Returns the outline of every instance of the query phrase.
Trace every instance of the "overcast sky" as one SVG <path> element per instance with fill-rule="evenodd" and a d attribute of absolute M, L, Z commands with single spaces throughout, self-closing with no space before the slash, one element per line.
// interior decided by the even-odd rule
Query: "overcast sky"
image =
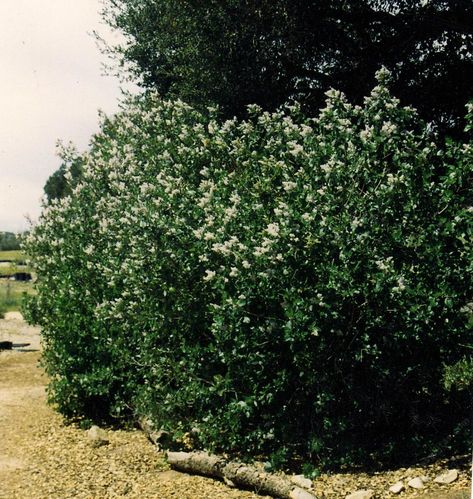
<path fill-rule="evenodd" d="M 114 40 L 113 35 L 101 22 L 99 12 L 101 5 L 100 0 L 0 0 L 0 230 L 19 231 L 27 228 L 26 215 L 37 218 L 40 210 L 40 200 L 45 181 L 61 165 L 55 154 L 55 146 L 58 139 L 74 142 L 80 149 L 86 148 L 91 134 L 98 130 L 98 108 L 110 113 L 116 112 L 120 92 L 118 79 L 103 75 L 102 63 L 108 61 L 97 47 L 95 40 L 89 33 L 96 29 L 106 40 Z"/>

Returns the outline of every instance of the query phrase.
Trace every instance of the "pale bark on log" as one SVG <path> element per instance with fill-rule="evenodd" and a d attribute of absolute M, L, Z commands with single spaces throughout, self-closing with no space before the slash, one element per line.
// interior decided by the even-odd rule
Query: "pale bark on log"
<path fill-rule="evenodd" d="M 226 482 L 230 482 L 234 485 L 248 489 L 252 489 L 260 493 L 283 499 L 318 499 L 312 493 L 293 484 L 289 479 L 262 471 L 253 466 L 233 461 L 227 461 L 224 457 L 213 455 L 200 451 L 193 452 L 167 452 L 167 459 L 172 468 L 189 473 L 202 475 L 225 480 Z"/>
<path fill-rule="evenodd" d="M 225 475 L 223 471 L 227 463 L 225 459 L 214 455 L 210 455 L 204 452 L 199 452 L 167 452 L 167 459 L 169 464 L 174 468 L 178 470 L 190 473 L 195 474 L 223 479 Z"/>

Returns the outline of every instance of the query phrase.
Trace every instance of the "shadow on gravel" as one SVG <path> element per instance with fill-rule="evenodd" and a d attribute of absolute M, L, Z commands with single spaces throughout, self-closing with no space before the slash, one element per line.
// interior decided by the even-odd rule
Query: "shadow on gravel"
<path fill-rule="evenodd" d="M 434 494 L 426 495 L 425 494 L 424 499 L 470 499 L 470 492 L 467 490 L 463 491 L 455 491 L 442 493 L 440 492 Z"/>

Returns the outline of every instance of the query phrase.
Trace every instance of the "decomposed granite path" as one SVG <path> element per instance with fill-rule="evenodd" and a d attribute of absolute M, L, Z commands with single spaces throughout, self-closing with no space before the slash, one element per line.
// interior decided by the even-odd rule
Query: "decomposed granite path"
<path fill-rule="evenodd" d="M 169 470 L 163 458 L 140 431 L 107 431 L 108 445 L 93 448 L 83 430 L 73 425 L 65 425 L 61 417 L 47 405 L 45 392 L 46 378 L 38 364 L 40 356 L 39 330 L 26 325 L 18 314 L 12 314 L 5 320 L 0 320 L 0 341 L 7 340 L 17 343 L 31 343 L 21 351 L 0 351 L 0 499 L 86 499 L 130 498 L 187 499 L 255 499 L 264 497 L 253 493 L 228 488 L 223 483 L 200 477 L 182 474 Z M 384 473 L 323 475 L 313 483 L 313 488 L 318 496 L 333 499 L 343 499 L 355 491 L 362 489 L 373 489 L 373 498 L 404 497 L 422 497 L 430 499 L 467 499 L 469 495 L 469 465 L 464 458 L 455 464 L 459 473 L 455 483 L 445 487 L 434 484 L 432 478 L 452 464 L 437 462 L 429 467 L 402 469 Z M 405 483 L 414 476 L 426 477 L 426 489 L 417 491 L 408 487 L 396 497 L 388 491 L 389 486 L 401 479 Z"/>
<path fill-rule="evenodd" d="M 85 498 L 89 499 L 124 498 L 166 498 L 185 499 L 208 498 L 255 499 L 262 497 L 255 494 L 228 488 L 223 484 L 209 479 L 177 473 L 169 470 L 162 457 L 139 431 L 107 431 L 110 444 L 95 449 L 90 445 L 85 432 L 77 427 L 64 425 L 62 418 L 47 405 L 45 391 L 46 378 L 38 365 L 39 355 L 39 331 L 18 320 L 0 320 L 0 340 L 32 343 L 23 352 L 9 351 L 0 353 L 0 499 Z"/>

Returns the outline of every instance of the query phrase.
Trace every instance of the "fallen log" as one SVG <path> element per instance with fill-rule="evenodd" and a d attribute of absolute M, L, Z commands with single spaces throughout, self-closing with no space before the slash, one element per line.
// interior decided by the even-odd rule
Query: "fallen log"
<path fill-rule="evenodd" d="M 172 468 L 183 472 L 211 477 L 221 479 L 231 486 L 254 490 L 260 493 L 283 499 L 318 499 L 315 495 L 291 482 L 289 478 L 265 472 L 254 466 L 234 461 L 229 461 L 222 456 L 213 455 L 200 451 L 192 452 L 167 452 L 167 458 L 168 462 Z"/>

